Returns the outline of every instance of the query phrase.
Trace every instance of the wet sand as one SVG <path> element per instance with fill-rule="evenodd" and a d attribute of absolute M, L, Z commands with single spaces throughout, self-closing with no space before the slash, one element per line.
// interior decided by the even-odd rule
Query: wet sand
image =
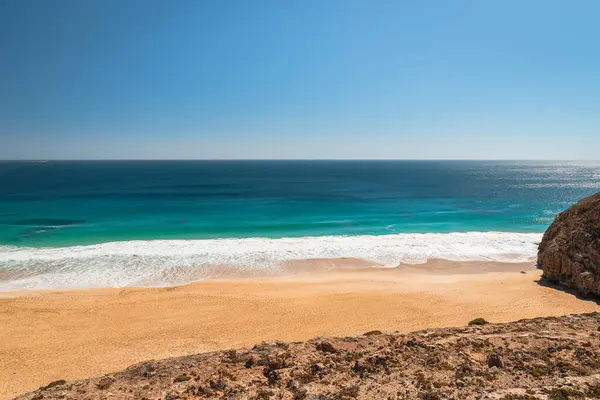
<path fill-rule="evenodd" d="M 0 301 L 0 399 L 8 398 L 58 379 L 72 380 L 119 370 L 140 361 L 228 348 L 247 347 L 263 340 L 299 341 L 318 336 L 353 335 L 376 329 L 384 331 L 410 331 L 433 327 L 463 326 L 477 316 L 496 322 L 504 322 L 524 318 L 596 311 L 600 309 L 597 303 L 579 299 L 567 292 L 538 284 L 541 274 L 532 264 L 466 263 L 435 260 L 423 265 L 389 269 L 369 267 L 369 263 L 350 259 L 300 261 L 296 266 L 305 273 L 289 276 L 210 280 L 177 287 L 148 289 L 140 288 L 21 292 L 3 293 Z"/>

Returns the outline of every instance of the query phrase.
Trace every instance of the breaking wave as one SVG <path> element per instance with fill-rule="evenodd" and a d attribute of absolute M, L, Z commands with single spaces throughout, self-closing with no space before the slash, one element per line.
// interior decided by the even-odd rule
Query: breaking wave
<path fill-rule="evenodd" d="M 17 290 L 139 286 L 167 286 L 181 284 L 212 277 L 218 268 L 227 268 L 230 275 L 261 274 L 270 275 L 284 273 L 281 262 L 317 258 L 338 258 L 345 257 L 358 258 L 389 267 L 394 267 L 400 264 L 419 264 L 431 259 L 442 259 L 460 261 L 526 262 L 535 260 L 541 233 L 477 232 L 451 233 L 399 234 L 376 236 L 332 236 L 272 239 L 258 238 L 196 240 L 160 240 L 113 242 L 94 245 L 56 248 L 36 248 L 9 246 L 0 246 L 0 291 L 12 291 Z"/>

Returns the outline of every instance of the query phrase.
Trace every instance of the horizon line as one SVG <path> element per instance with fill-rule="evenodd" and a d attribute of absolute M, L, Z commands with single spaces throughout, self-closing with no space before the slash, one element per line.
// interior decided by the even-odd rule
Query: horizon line
<path fill-rule="evenodd" d="M 512 158 L 472 158 L 409 158 L 310 158 L 89 158 L 85 159 L 67 158 L 34 158 L 30 159 L 0 159 L 0 162 L 39 162 L 62 161 L 73 161 L 77 162 L 90 161 L 186 161 L 555 161 L 600 162 L 600 159 L 546 159 L 534 158 L 530 159 Z"/>

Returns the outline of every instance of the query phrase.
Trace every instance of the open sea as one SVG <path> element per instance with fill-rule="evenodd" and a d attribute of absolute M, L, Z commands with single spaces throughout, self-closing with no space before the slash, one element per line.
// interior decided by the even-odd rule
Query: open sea
<path fill-rule="evenodd" d="M 211 277 L 216 266 L 260 273 L 278 273 L 282 261 L 312 258 L 357 257 L 391 267 L 403 263 L 424 263 L 429 257 L 456 260 L 534 261 L 538 242 L 555 215 L 586 195 L 600 191 L 600 162 L 430 161 L 50 161 L 46 162 L 4 161 L 0 163 L 0 291 L 49 288 L 119 287 L 128 285 L 165 286 Z"/>

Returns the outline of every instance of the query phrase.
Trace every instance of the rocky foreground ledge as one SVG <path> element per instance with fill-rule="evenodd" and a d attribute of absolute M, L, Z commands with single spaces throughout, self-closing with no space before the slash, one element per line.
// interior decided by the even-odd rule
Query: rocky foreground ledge
<path fill-rule="evenodd" d="M 368 332 L 359 337 L 317 339 L 299 343 L 260 343 L 250 350 L 231 350 L 139 363 L 121 372 L 74 382 L 57 381 L 17 399 L 157 399 L 164 400 L 187 399 L 313 399 L 418 399 L 425 400 L 448 399 L 558 400 L 571 399 L 600 399 L 600 313 L 540 318 L 507 323 L 444 329 L 434 329 L 406 334 L 385 334 L 378 331 Z"/>

